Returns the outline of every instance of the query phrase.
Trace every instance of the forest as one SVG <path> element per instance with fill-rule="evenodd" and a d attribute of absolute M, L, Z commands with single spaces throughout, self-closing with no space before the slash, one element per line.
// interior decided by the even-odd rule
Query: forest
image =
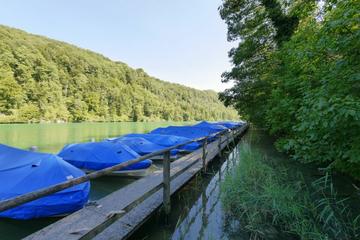
<path fill-rule="evenodd" d="M 276 148 L 287 153 L 294 159 L 306 163 L 314 163 L 329 170 L 333 169 L 344 172 L 360 180 L 360 34 L 360 0 L 326 0 L 322 1 L 310 0 L 261 0 L 257 1 L 241 0 L 224 0 L 219 10 L 222 18 L 228 26 L 228 40 L 238 43 L 229 53 L 234 68 L 223 74 L 223 82 L 234 81 L 235 86 L 221 93 L 221 99 L 228 105 L 235 106 L 239 113 L 257 126 L 265 127 L 276 139 Z"/>
<path fill-rule="evenodd" d="M 202 91 L 176 84 L 163 81 L 150 76 L 142 69 L 133 69 L 124 63 L 113 61 L 99 54 L 66 43 L 27 33 L 23 31 L 0 25 L 0 122 L 70 122 L 93 121 L 176 121 L 238 119 L 238 113 L 231 107 L 225 107 L 223 103 L 218 100 L 218 94 L 212 90 Z"/>

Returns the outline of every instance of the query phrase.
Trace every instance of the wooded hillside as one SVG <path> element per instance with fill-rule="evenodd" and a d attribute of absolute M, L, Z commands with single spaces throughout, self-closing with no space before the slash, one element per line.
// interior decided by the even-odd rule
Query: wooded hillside
<path fill-rule="evenodd" d="M 217 93 L 213 91 L 202 91 L 176 84 L 165 82 L 150 76 L 141 69 L 133 69 L 121 62 L 115 62 L 99 54 L 68 44 L 0 25 L 0 122 L 55 121 L 136 121 L 165 120 L 185 121 L 190 120 L 201 120 L 234 119 L 238 116 L 234 109 L 225 107 L 218 99 Z"/>

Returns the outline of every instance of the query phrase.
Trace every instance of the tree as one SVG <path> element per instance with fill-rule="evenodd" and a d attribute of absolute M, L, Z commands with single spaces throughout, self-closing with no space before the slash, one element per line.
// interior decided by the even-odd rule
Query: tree
<path fill-rule="evenodd" d="M 224 81 L 235 80 L 234 87 L 223 92 L 219 97 L 228 105 L 232 105 L 254 123 L 266 128 L 277 138 L 276 145 L 279 150 L 287 152 L 295 159 L 305 162 L 312 162 L 344 171 L 360 179 L 360 120 L 360 81 L 359 74 L 360 64 L 359 55 L 360 43 L 359 38 L 360 34 L 358 13 L 360 2 L 355 0 L 337 0 L 324 1 L 320 4 L 316 1 L 303 1 L 299 0 L 289 1 L 259 1 L 225 0 L 220 10 L 221 15 L 228 25 L 229 40 L 239 40 L 239 46 L 229 51 L 234 65 L 232 70 L 223 74 Z"/>
<path fill-rule="evenodd" d="M 17 82 L 16 81 L 11 71 L 3 69 L 0 69 L 0 113 L 5 114 L 11 114 L 11 110 L 18 107 L 22 101 L 23 97 L 23 93 L 21 88 Z"/>

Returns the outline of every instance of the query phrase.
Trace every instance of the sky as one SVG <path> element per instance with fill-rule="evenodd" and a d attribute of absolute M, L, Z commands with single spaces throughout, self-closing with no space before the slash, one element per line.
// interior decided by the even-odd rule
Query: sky
<path fill-rule="evenodd" d="M 135 68 L 142 68 L 150 75 L 166 81 L 178 83 L 199 89 L 211 89 L 220 92 L 231 85 L 221 83 L 221 73 L 231 68 L 227 53 L 233 44 L 226 42 L 226 26 L 219 16 L 217 8 L 221 5 L 221 0 L 57 0 L 0 0 L 0 24 L 21 29 L 28 32 L 67 42 L 102 54 L 110 59 L 124 62 Z"/>

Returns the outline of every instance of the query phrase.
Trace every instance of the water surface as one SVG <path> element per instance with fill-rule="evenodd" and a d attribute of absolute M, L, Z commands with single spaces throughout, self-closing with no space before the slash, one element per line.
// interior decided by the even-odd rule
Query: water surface
<path fill-rule="evenodd" d="M 21 148 L 27 149 L 32 146 L 37 146 L 39 151 L 55 153 L 59 152 L 64 145 L 69 143 L 99 140 L 110 137 L 114 137 L 129 133 L 143 133 L 148 132 L 156 128 L 172 125 L 187 125 L 192 123 L 186 122 L 117 122 L 115 123 L 69 123 L 57 124 L 53 123 L 39 124 L 0 124 L 0 143 Z"/>

